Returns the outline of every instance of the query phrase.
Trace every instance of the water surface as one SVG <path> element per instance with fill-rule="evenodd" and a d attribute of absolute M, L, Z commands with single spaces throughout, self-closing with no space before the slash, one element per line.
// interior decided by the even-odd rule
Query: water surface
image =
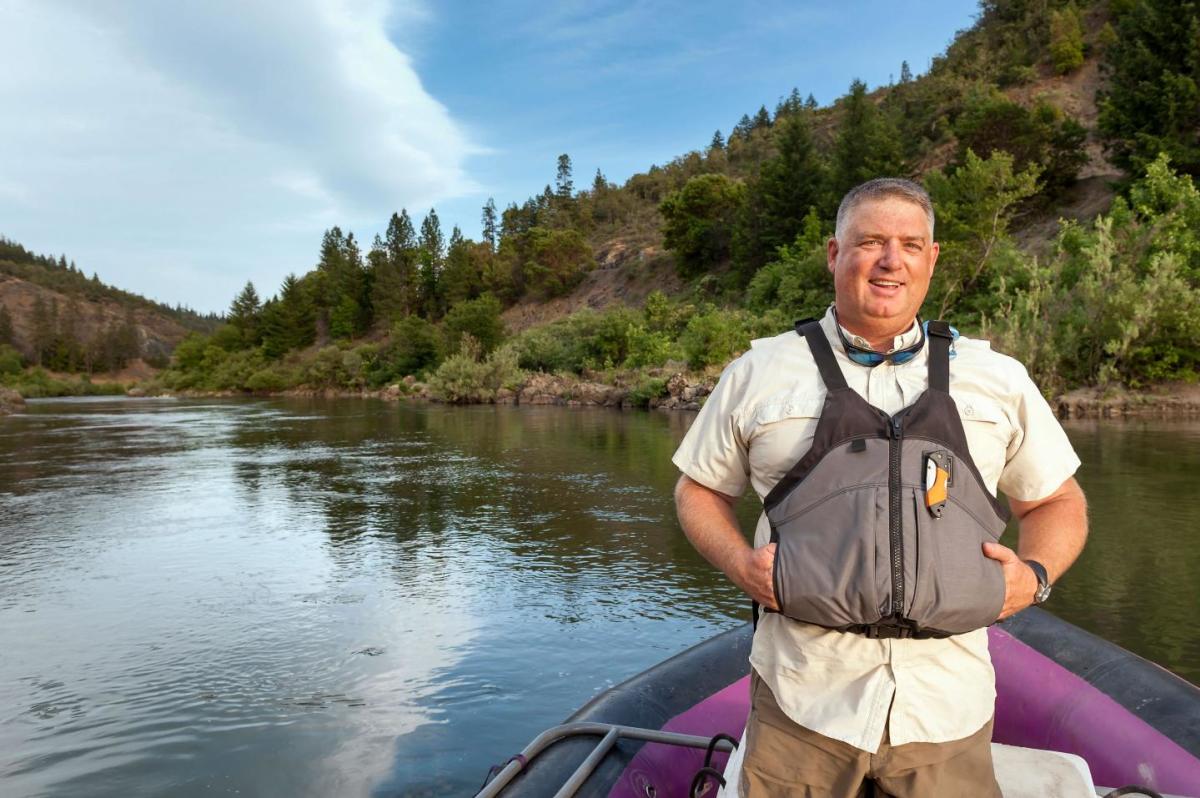
<path fill-rule="evenodd" d="M 487 770 L 597 692 L 747 617 L 746 601 L 695 554 L 673 522 L 671 454 L 693 415 L 556 408 L 402 406 L 365 400 L 180 401 L 103 399 L 30 403 L 28 413 L 0 421 L 0 794 L 17 796 L 132 795 L 469 795 Z M 1072 425 L 1094 514 L 1093 543 L 1056 592 L 1050 609 L 1198 681 L 1200 556 L 1194 545 L 1200 514 L 1189 494 L 1200 467 L 1200 424 Z M 748 529 L 757 511 L 745 501 L 739 512 Z"/>

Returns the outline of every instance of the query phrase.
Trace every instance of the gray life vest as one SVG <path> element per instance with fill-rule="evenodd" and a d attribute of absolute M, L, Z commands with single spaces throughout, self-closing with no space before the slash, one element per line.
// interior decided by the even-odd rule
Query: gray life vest
<path fill-rule="evenodd" d="M 891 417 L 849 388 L 823 331 L 815 320 L 796 322 L 797 333 L 805 337 L 828 392 L 811 447 L 763 500 L 777 552 L 774 564 L 775 598 L 782 614 L 801 621 L 873 637 L 944 637 L 984 627 L 996 621 L 1006 595 L 1001 564 L 984 556 L 981 543 L 999 540 L 1009 517 L 1009 509 L 988 491 L 970 455 L 957 407 L 949 392 L 950 327 L 943 322 L 928 322 L 928 388 L 915 402 Z"/>

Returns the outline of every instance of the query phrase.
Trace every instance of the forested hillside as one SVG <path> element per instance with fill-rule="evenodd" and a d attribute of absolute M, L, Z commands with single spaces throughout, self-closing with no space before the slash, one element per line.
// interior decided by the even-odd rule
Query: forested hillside
<path fill-rule="evenodd" d="M 190 332 L 211 333 L 221 322 L 216 316 L 204 317 L 184 308 L 172 308 L 105 284 L 94 274 L 88 277 L 63 255 L 56 258 L 32 253 L 16 242 L 0 237 L 0 381 L 15 384 L 31 394 L 79 389 L 80 382 L 55 388 L 44 370 L 88 375 L 120 371 L 139 359 L 153 366 L 165 367 L 175 346 Z"/>
<path fill-rule="evenodd" d="M 746 115 L 702 147 L 615 185 L 600 173 L 578 186 L 569 155 L 561 155 L 544 191 L 523 201 L 483 206 L 481 241 L 444 231 L 435 210 L 415 215 L 400 209 L 368 246 L 337 226 L 325 232 L 313 271 L 288 278 L 266 301 L 250 283 L 233 301 L 224 327 L 183 341 L 162 380 L 169 389 L 278 390 L 295 387 L 373 388 L 416 377 L 445 400 L 488 400 L 518 385 L 530 371 L 571 373 L 630 387 L 640 402 L 662 393 L 669 372 L 723 364 L 756 336 L 787 330 L 794 317 L 820 312 L 833 296 L 823 254 L 839 198 L 849 187 L 874 176 L 905 175 L 922 181 L 935 200 L 942 254 L 924 314 L 946 318 L 1023 360 L 1048 393 L 1086 385 L 1139 387 L 1167 380 L 1195 380 L 1200 331 L 1200 56 L 1200 11 L 1195 0 L 984 0 L 975 26 L 961 33 L 923 76 L 899 63 L 894 84 L 872 91 L 856 80 L 839 100 L 822 108 L 800 87 Z"/>

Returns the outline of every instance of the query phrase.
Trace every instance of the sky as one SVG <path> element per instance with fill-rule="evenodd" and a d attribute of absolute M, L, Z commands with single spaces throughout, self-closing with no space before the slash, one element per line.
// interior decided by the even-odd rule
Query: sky
<path fill-rule="evenodd" d="M 0 235 L 41 254 L 62 255 L 111 285 L 203 312 L 223 312 L 249 279 L 264 297 L 275 294 L 287 273 L 303 274 L 315 266 L 322 234 L 334 224 L 353 232 L 366 249 L 392 213 L 406 207 L 416 224 L 434 207 L 448 236 L 453 225 L 478 238 L 480 209 L 490 196 L 500 208 L 538 193 L 554 179 L 558 154 L 570 154 L 577 188 L 589 186 L 597 168 L 613 183 L 707 145 L 716 129 L 726 135 L 742 114 L 773 106 L 794 87 L 825 105 L 843 95 L 856 77 L 874 88 L 898 77 L 902 60 L 918 75 L 977 14 L 976 0 L 846 0 L 840 3 L 758 0 L 745 2 L 593 0 L 484 2 L 463 0 L 0 0 Z"/>

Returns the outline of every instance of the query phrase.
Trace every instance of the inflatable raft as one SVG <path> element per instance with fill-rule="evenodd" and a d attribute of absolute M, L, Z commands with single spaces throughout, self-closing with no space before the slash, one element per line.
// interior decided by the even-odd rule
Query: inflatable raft
<path fill-rule="evenodd" d="M 1200 797 L 1200 689 L 1157 666 L 1035 607 L 989 629 L 998 692 L 993 744 L 997 775 L 1006 798 L 1033 796 L 1151 795 Z M 724 790 L 720 777 L 738 767 L 736 748 L 749 710 L 748 661 L 751 631 L 748 625 L 708 640 L 597 696 L 562 726 L 546 731 L 492 775 L 478 796 L 668 798 L 676 796 L 736 794 L 736 778 Z"/>

